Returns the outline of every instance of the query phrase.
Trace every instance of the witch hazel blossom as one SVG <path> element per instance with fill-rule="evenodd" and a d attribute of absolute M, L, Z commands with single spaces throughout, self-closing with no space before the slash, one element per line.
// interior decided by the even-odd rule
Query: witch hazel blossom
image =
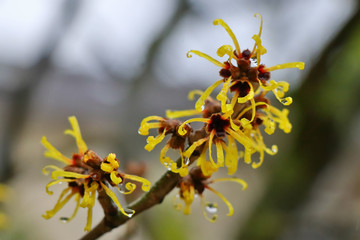
<path fill-rule="evenodd" d="M 64 132 L 74 137 L 78 148 L 78 153 L 74 153 L 71 158 L 66 157 L 51 144 L 47 141 L 46 136 L 42 138 L 41 142 L 47 150 L 44 155 L 65 164 L 63 168 L 53 165 L 48 165 L 43 168 L 43 174 L 51 176 L 52 181 L 46 185 L 46 192 L 50 195 L 54 194 L 49 188 L 54 185 L 61 183 L 67 183 L 68 185 L 61 193 L 53 209 L 47 211 L 42 216 L 46 219 L 50 219 L 56 214 L 68 203 L 71 198 L 75 199 L 76 205 L 73 214 L 69 217 L 61 217 L 60 220 L 64 222 L 69 222 L 75 217 L 80 207 L 87 208 L 87 219 L 85 231 L 90 231 L 92 223 L 92 214 L 96 199 L 96 192 L 103 191 L 109 196 L 118 208 L 121 213 L 130 217 L 136 212 L 130 209 L 124 209 L 115 194 L 111 188 L 116 188 L 120 193 L 129 194 L 133 192 L 136 188 L 136 184 L 132 182 L 127 182 L 124 187 L 126 191 L 120 190 L 120 186 L 127 180 L 138 182 L 142 184 L 142 191 L 149 191 L 150 187 L 150 183 L 147 179 L 121 172 L 118 168 L 120 164 L 114 153 L 110 153 L 106 158 L 102 158 L 93 151 L 88 149 L 81 135 L 80 129 L 76 118 L 73 116 L 68 118 L 72 128 Z"/>
<path fill-rule="evenodd" d="M 261 57 L 268 52 L 263 45 L 261 37 L 263 25 L 263 20 L 260 14 L 254 14 L 261 19 L 259 32 L 253 35 L 254 45 L 251 49 L 241 49 L 238 40 L 229 26 L 221 19 L 214 20 L 213 24 L 223 27 L 232 40 L 234 45 L 224 45 L 219 47 L 215 53 L 220 57 L 226 57 L 226 61 L 220 61 L 198 50 L 190 50 L 187 54 L 188 59 L 195 55 L 206 59 L 221 69 L 219 71 L 220 79 L 204 90 L 194 90 L 189 93 L 188 100 L 194 100 L 196 95 L 199 95 L 193 109 L 181 110 L 166 110 L 166 117 L 152 116 L 145 118 L 140 125 L 139 133 L 143 135 L 149 135 L 149 129 L 157 129 L 158 135 L 148 137 L 145 149 L 151 151 L 169 135 L 170 138 L 160 153 L 160 160 L 162 164 L 174 173 L 179 173 L 182 178 L 178 186 L 180 189 L 179 198 L 185 202 L 184 214 L 190 214 L 190 206 L 196 194 L 202 195 L 202 191 L 206 188 L 216 194 L 230 207 L 226 199 L 210 187 L 208 180 L 218 169 L 226 167 L 229 175 L 233 175 L 238 171 L 239 159 L 243 158 L 245 163 L 250 164 L 254 169 L 261 166 L 266 154 L 273 155 L 277 153 L 278 148 L 275 144 L 267 148 L 262 135 L 262 131 L 269 135 L 273 134 L 277 127 L 287 133 L 291 132 L 292 126 L 288 118 L 289 110 L 275 108 L 267 97 L 267 93 L 271 92 L 281 104 L 286 106 L 292 103 L 293 99 L 285 94 L 289 91 L 289 83 L 271 79 L 271 71 L 289 68 L 295 68 L 303 70 L 305 65 L 303 62 L 295 62 L 279 64 L 269 67 L 262 62 Z M 165 155 L 170 148 L 179 149 L 179 161 L 168 159 Z M 185 159 L 196 158 L 196 167 L 189 170 L 191 162 Z M 231 179 L 245 185 L 246 183 L 235 178 L 225 178 L 226 180 Z M 202 128 L 195 129 L 193 123 L 202 124 Z M 210 97 L 216 90 L 220 89 L 214 98 Z M 193 169 L 202 174 L 193 175 Z M 178 120 L 191 116 L 196 116 L 185 120 Z M 205 216 L 209 221 L 214 219 Z M 255 155 L 258 160 L 253 161 Z"/>

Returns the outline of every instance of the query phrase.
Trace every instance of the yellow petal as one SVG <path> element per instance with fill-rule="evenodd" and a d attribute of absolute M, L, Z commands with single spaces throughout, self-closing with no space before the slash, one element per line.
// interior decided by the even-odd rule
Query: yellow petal
<path fill-rule="evenodd" d="M 110 178 L 113 183 L 117 185 L 121 183 L 122 182 L 122 178 L 117 176 L 117 172 L 116 171 L 112 171 L 110 175 Z"/>
<path fill-rule="evenodd" d="M 197 55 L 206 59 L 216 65 L 222 68 L 226 66 L 225 65 L 217 60 L 213 58 L 208 55 L 197 50 L 191 50 L 187 52 L 187 57 L 190 58 L 193 56 L 189 53 L 193 53 Z"/>
<path fill-rule="evenodd" d="M 72 160 L 66 157 L 62 154 L 54 147 L 48 142 L 45 136 L 43 136 L 41 140 L 41 142 L 43 145 L 47 150 L 44 154 L 46 158 L 47 157 L 52 158 L 59 161 L 65 163 L 66 165 L 70 165 L 74 162 Z"/>
<path fill-rule="evenodd" d="M 224 82 L 223 78 L 222 80 L 217 81 L 205 90 L 205 91 L 200 97 L 195 104 L 195 109 L 198 111 L 203 111 L 203 107 L 205 103 L 205 101 L 216 87 L 220 85 L 220 84 Z"/>
<path fill-rule="evenodd" d="M 202 114 L 202 112 L 195 109 L 192 109 L 188 110 L 184 110 L 178 111 L 166 110 L 166 117 L 171 119 L 183 117 L 195 115 L 200 114 Z"/>
<path fill-rule="evenodd" d="M 107 187 L 106 185 L 101 182 L 100 181 L 101 186 L 102 186 L 106 193 L 113 201 L 117 206 L 119 210 L 122 214 L 127 216 L 127 217 L 131 218 L 135 212 L 134 210 L 129 210 L 131 209 L 127 210 L 131 212 L 125 212 L 114 192 Z"/>
<path fill-rule="evenodd" d="M 234 34 L 229 26 L 221 19 L 215 19 L 213 22 L 214 25 L 221 25 L 227 32 L 233 41 L 233 42 L 235 46 L 235 48 L 239 57 L 240 53 L 240 47 L 238 42 Z"/>
<path fill-rule="evenodd" d="M 126 180 L 127 179 L 135 181 L 142 183 L 142 190 L 146 192 L 150 190 L 151 186 L 151 185 L 150 181 L 144 178 L 138 176 L 127 174 L 125 176 Z"/>
<path fill-rule="evenodd" d="M 163 130 L 163 132 L 154 138 L 153 136 L 149 136 L 147 139 L 147 143 L 144 148 L 148 151 L 150 151 L 165 138 L 166 130 Z"/>
<path fill-rule="evenodd" d="M 228 216 L 232 216 L 234 211 L 233 208 L 232 204 L 220 193 L 212 188 L 208 186 L 207 185 L 207 189 L 208 189 L 218 196 L 219 198 L 223 200 L 223 202 L 227 205 L 229 212 L 227 215 Z"/>
<path fill-rule="evenodd" d="M 305 63 L 303 62 L 291 62 L 289 63 L 280 64 L 270 67 L 266 68 L 263 70 L 269 71 L 273 71 L 281 69 L 290 68 L 298 68 L 299 70 L 303 70 L 305 65 Z"/>
<path fill-rule="evenodd" d="M 83 155 L 88 148 L 87 147 L 83 139 L 82 138 L 78 122 L 75 116 L 72 116 L 68 118 L 68 119 L 73 129 L 69 129 L 65 131 L 65 134 L 68 134 L 74 137 L 76 141 L 78 148 L 80 154 Z"/>

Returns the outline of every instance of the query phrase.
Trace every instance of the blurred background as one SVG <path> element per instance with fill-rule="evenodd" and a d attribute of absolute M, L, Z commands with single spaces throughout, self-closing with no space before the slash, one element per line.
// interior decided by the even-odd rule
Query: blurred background
<path fill-rule="evenodd" d="M 12 188 L 10 200 L 0 205 L 0 212 L 5 212 L 9 220 L 9 228 L 0 231 L 0 239 L 77 239 L 84 235 L 86 211 L 80 211 L 70 224 L 62 224 L 57 218 L 71 213 L 75 204 L 70 203 L 51 220 L 44 220 L 40 215 L 53 207 L 62 187 L 54 187 L 55 194 L 49 197 L 44 190 L 50 178 L 41 174 L 41 170 L 45 165 L 54 164 L 53 160 L 44 158 L 40 140 L 43 135 L 61 151 L 69 156 L 77 149 L 71 137 L 62 134 L 69 126 L 67 116 L 76 115 L 88 146 L 103 156 L 111 152 L 116 153 L 124 169 L 129 162 L 145 162 L 147 166 L 145 176 L 154 183 L 165 170 L 158 161 L 160 146 L 148 154 L 143 148 L 147 138 L 136 134 L 141 120 L 148 115 L 164 115 L 166 109 L 192 109 L 194 102 L 189 102 L 186 97 L 189 90 L 204 89 L 219 78 L 218 67 L 199 57 L 186 58 L 186 52 L 194 48 L 215 57 L 218 46 L 233 43 L 222 27 L 211 25 L 215 18 L 223 18 L 234 31 L 242 49 L 253 48 L 252 35 L 258 32 L 260 20 L 253 15 L 260 12 L 264 19 L 262 42 L 268 53 L 262 57 L 262 62 L 269 66 L 287 62 L 302 61 L 306 63 L 305 70 L 289 69 L 273 72 L 272 78 L 278 81 L 288 81 L 291 87 L 289 94 L 295 101 L 289 108 L 293 130 L 291 134 L 277 133 L 264 139 L 267 145 L 277 144 L 280 152 L 274 156 L 267 155 L 261 169 L 253 170 L 250 165 L 241 164 L 237 176 L 247 181 L 249 186 L 243 193 L 236 184 L 219 184 L 213 187 L 220 190 L 235 207 L 235 215 L 226 217 L 227 209 L 220 201 L 219 218 L 215 224 L 207 222 L 200 211 L 200 201 L 194 201 L 192 215 L 186 216 L 172 208 L 171 198 L 177 193 L 172 191 L 163 203 L 138 216 L 127 225 L 114 230 L 100 239 L 317 239 L 360 239 L 360 177 L 358 173 L 360 153 L 360 25 L 359 2 L 354 0 L 322 0 L 314 1 L 256 0 L 250 1 L 228 0 L 139 0 L 135 2 L 128 0 L 87 1 L 75 0 L 1 0 L 0 8 L 0 180 Z M 93 227 L 104 217 L 98 202 L 94 209 Z M 206 199 L 218 200 L 210 193 Z M 218 176 L 224 176 L 226 172 L 220 172 Z"/>

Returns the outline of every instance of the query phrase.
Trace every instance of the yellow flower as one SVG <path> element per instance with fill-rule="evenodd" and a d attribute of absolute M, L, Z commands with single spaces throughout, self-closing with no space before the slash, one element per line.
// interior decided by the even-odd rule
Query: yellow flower
<path fill-rule="evenodd" d="M 110 153 L 104 160 L 93 151 L 88 149 L 81 135 L 77 119 L 73 116 L 68 118 L 73 128 L 64 132 L 75 138 L 79 153 L 73 153 L 72 159 L 66 157 L 47 141 L 46 137 L 42 138 L 41 142 L 47 150 L 44 155 L 66 164 L 65 168 L 60 168 L 54 165 L 48 165 L 43 168 L 43 173 L 47 175 L 51 173 L 51 178 L 54 180 L 47 184 L 46 191 L 50 196 L 54 193 L 48 188 L 59 183 L 68 183 L 68 187 L 62 191 L 53 209 L 46 212 L 43 216 L 46 220 L 52 218 L 71 198 L 75 198 L 76 206 L 73 213 L 70 217 L 65 217 L 59 218 L 65 222 L 69 222 L 75 217 L 79 207 L 88 209 L 85 231 L 90 231 L 92 223 L 92 210 L 95 204 L 96 196 L 96 192 L 103 190 L 114 202 L 117 206 L 120 212 L 126 216 L 130 217 L 134 214 L 133 210 L 123 208 L 115 194 L 107 185 L 110 185 L 116 188 L 123 194 L 130 194 L 135 190 L 136 186 L 133 182 L 127 182 L 124 187 L 128 191 L 122 191 L 119 186 L 125 179 L 140 182 L 142 183 L 142 190 L 147 192 L 150 188 L 150 182 L 143 178 L 136 176 L 123 173 L 118 170 L 119 166 L 119 162 L 114 153 Z"/>
<path fill-rule="evenodd" d="M 180 188 L 178 197 L 184 201 L 184 206 L 180 203 L 175 203 L 177 195 L 173 200 L 174 202 L 174 207 L 178 210 L 183 210 L 184 214 L 191 214 L 191 205 L 196 195 L 200 196 L 201 200 L 201 207 L 205 218 L 211 222 L 215 222 L 217 218 L 217 203 L 211 203 L 206 201 L 204 195 L 203 197 L 203 192 L 207 189 L 212 192 L 220 198 L 227 206 L 229 211 L 227 216 L 233 216 L 233 207 L 231 203 L 219 192 L 210 186 L 212 183 L 228 181 L 239 183 L 242 187 L 242 191 L 247 188 L 247 184 L 244 180 L 237 178 L 221 178 L 213 180 L 210 180 L 211 174 L 218 169 L 213 168 L 209 162 L 207 169 L 212 168 L 213 172 L 207 176 L 203 174 L 202 170 L 198 167 L 191 168 L 190 174 L 185 177 L 181 179 L 178 187 Z M 212 217 L 208 217 L 208 213 L 212 214 Z"/>
<path fill-rule="evenodd" d="M 287 68 L 297 68 L 301 70 L 304 69 L 304 62 L 297 62 L 280 64 L 270 67 L 265 67 L 265 65 L 261 64 L 261 56 L 267 52 L 266 48 L 262 44 L 261 37 L 263 21 L 261 15 L 255 13 L 255 16 L 259 16 L 261 20 L 259 33 L 252 36 L 255 42 L 252 52 L 248 49 L 241 51 L 239 44 L 234 34 L 229 26 L 221 19 L 214 20 L 214 25 L 221 25 L 227 32 L 231 38 L 235 47 L 235 51 L 231 45 L 223 45 L 217 50 L 217 54 L 219 57 L 228 56 L 228 60 L 223 63 L 213 58 L 208 55 L 197 50 L 190 50 L 187 54 L 188 57 L 192 57 L 191 53 L 195 54 L 208 60 L 221 68 L 220 75 L 224 79 L 217 81 L 206 90 L 200 97 L 196 103 L 195 108 L 196 110 L 200 111 L 203 105 L 205 100 L 217 86 L 223 84 L 222 88 L 217 97 L 217 98 L 221 103 L 223 113 L 232 112 L 232 106 L 235 102 L 244 103 L 250 100 L 252 105 L 254 105 L 253 98 L 255 93 L 261 89 L 273 92 L 278 100 L 285 105 L 290 105 L 293 100 L 289 97 L 284 98 L 284 94 L 288 91 L 288 84 L 284 82 L 280 82 L 278 83 L 273 80 L 267 82 L 270 78 L 270 72 L 276 70 Z M 231 105 L 227 102 L 227 95 L 229 88 L 234 94 L 230 101 Z M 254 67 L 250 60 L 253 59 L 258 63 Z M 234 66 L 233 61 L 238 64 Z"/>
<path fill-rule="evenodd" d="M 149 129 L 158 129 L 159 134 L 155 137 L 150 135 L 147 139 L 147 143 L 144 148 L 148 151 L 152 151 L 155 146 L 160 143 L 164 139 L 167 134 L 170 134 L 171 136 L 165 146 L 161 149 L 160 156 L 160 161 L 163 165 L 174 173 L 178 173 L 182 176 L 186 176 L 188 173 L 188 162 L 186 159 L 182 158 L 181 164 L 179 168 L 176 162 L 166 155 L 170 148 L 175 149 L 179 149 L 181 158 L 183 155 L 184 148 L 187 135 L 179 135 L 177 130 L 181 122 L 177 120 L 169 119 L 157 116 L 150 116 L 143 119 L 138 132 L 142 135 L 149 135 Z M 192 132 L 190 126 L 183 126 L 189 131 L 187 132 Z M 154 121 L 156 122 L 149 122 Z"/>

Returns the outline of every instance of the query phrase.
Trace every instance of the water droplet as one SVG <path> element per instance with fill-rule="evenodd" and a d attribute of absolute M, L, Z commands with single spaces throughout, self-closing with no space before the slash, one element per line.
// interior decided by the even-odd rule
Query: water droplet
<path fill-rule="evenodd" d="M 138 134 L 142 135 L 141 134 L 141 131 L 139 130 L 138 129 Z"/>
<path fill-rule="evenodd" d="M 190 159 L 188 158 L 183 159 L 185 160 L 184 164 L 185 162 L 185 165 L 189 165 L 190 161 Z"/>
<path fill-rule="evenodd" d="M 273 153 L 277 153 L 278 151 L 278 147 L 275 145 L 273 145 L 271 149 L 271 150 Z"/>
<path fill-rule="evenodd" d="M 215 214 L 217 212 L 218 208 L 217 209 L 217 204 L 212 203 L 208 203 L 206 206 L 206 211 L 211 214 Z"/>
<path fill-rule="evenodd" d="M 69 218 L 67 217 L 61 217 L 60 220 L 61 222 L 66 223 L 68 222 Z"/>
<path fill-rule="evenodd" d="M 205 105 L 203 105 L 201 106 L 202 112 L 205 108 Z"/>
<path fill-rule="evenodd" d="M 130 209 L 124 209 L 125 212 L 128 216 L 130 219 L 134 214 L 136 212 Z"/>
<path fill-rule="evenodd" d="M 288 102 L 288 100 L 286 99 L 282 99 L 281 102 L 283 104 L 287 104 Z"/>

